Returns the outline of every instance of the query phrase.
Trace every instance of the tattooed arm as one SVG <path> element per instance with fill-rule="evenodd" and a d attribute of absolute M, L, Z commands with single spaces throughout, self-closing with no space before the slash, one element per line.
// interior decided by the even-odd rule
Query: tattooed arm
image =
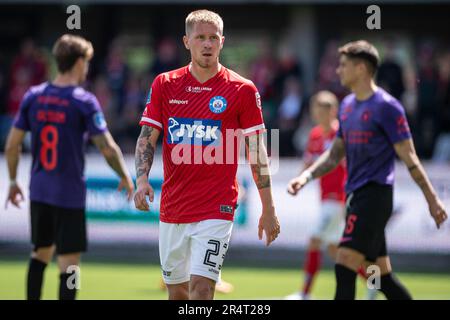
<path fill-rule="evenodd" d="M 394 149 L 399 157 L 406 165 L 412 178 L 421 189 L 429 206 L 429 210 L 431 215 L 435 221 L 437 228 L 447 219 L 447 214 L 443 205 L 436 193 L 416 153 L 412 139 L 407 139 L 394 144 Z"/>
<path fill-rule="evenodd" d="M 137 141 L 135 156 L 136 177 L 137 189 L 134 200 L 136 208 L 147 212 L 149 208 L 146 198 L 147 194 L 149 196 L 150 202 L 153 202 L 154 196 L 153 190 L 148 181 L 148 177 L 152 164 L 153 164 L 154 154 L 158 137 L 159 137 L 160 131 L 152 127 L 144 125 L 142 127 L 140 135 Z"/>
<path fill-rule="evenodd" d="M 304 187 L 308 182 L 315 178 L 318 178 L 328 173 L 334 169 L 340 162 L 344 158 L 345 154 L 345 147 L 343 139 L 339 138 L 335 138 L 331 148 L 323 153 L 309 168 L 304 171 L 297 177 L 291 180 L 288 185 L 288 192 L 293 195 L 296 195 L 300 189 Z"/>
<path fill-rule="evenodd" d="M 109 132 L 107 132 L 95 136 L 91 138 L 93 142 L 102 154 L 105 159 L 110 167 L 118 174 L 121 179 L 118 188 L 119 191 L 125 189 L 127 193 L 128 198 L 130 201 L 134 188 L 134 186 L 127 169 L 125 163 L 122 152 L 119 147 L 115 142 L 113 138 Z"/>
<path fill-rule="evenodd" d="M 258 189 L 259 190 L 271 187 L 271 178 L 269 170 L 267 151 L 262 140 L 262 135 L 254 135 L 249 137 L 245 137 L 246 149 L 246 156 L 250 163 L 253 177 Z M 273 205 L 272 203 L 268 203 L 269 205 Z"/>
<path fill-rule="evenodd" d="M 254 180 L 259 192 L 262 204 L 262 214 L 259 221 L 258 232 L 259 239 L 261 240 L 264 231 L 266 235 L 266 244 L 267 246 L 276 239 L 280 231 L 280 226 L 275 211 L 271 187 L 271 179 L 269 167 L 269 163 L 266 149 L 261 135 L 254 135 L 249 137 L 245 137 L 246 149 L 247 157 L 250 163 L 253 177 Z"/>

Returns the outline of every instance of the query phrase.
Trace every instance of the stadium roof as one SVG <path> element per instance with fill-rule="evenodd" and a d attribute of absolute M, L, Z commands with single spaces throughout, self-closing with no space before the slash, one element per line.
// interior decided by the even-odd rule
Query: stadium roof
<path fill-rule="evenodd" d="M 0 4 L 51 4 L 68 5 L 75 4 L 79 5 L 100 4 L 164 4 L 183 4 L 187 5 L 210 4 L 215 5 L 238 4 L 306 4 L 310 5 L 319 4 L 353 4 L 366 5 L 374 4 L 374 0 L 74 0 L 0 0 Z M 450 0 L 377 0 L 375 4 L 437 4 L 450 3 Z"/>

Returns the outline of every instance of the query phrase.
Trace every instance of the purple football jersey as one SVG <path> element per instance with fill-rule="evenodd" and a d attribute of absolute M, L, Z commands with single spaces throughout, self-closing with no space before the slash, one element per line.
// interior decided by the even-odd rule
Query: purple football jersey
<path fill-rule="evenodd" d="M 362 101 L 357 100 L 354 94 L 349 95 L 342 101 L 339 114 L 340 127 L 337 136 L 344 139 L 348 173 L 348 178 L 345 192 L 350 193 L 370 182 L 374 182 L 385 185 L 394 185 L 394 174 L 395 152 L 393 145 L 398 142 L 411 138 L 411 134 L 404 110 L 399 101 L 379 87 L 376 92 L 366 100 Z"/>
<path fill-rule="evenodd" d="M 84 176 L 84 155 L 87 138 L 107 131 L 106 123 L 97 99 L 93 94 L 78 86 L 59 87 L 47 82 L 30 88 L 24 96 L 18 113 L 14 122 L 14 126 L 19 129 L 31 132 L 32 146 L 32 162 L 30 186 L 30 200 L 68 208 L 85 208 L 86 188 Z"/>

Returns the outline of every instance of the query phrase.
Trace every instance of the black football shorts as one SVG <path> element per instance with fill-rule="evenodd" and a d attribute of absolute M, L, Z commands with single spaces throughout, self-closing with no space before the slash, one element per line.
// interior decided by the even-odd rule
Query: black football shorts
<path fill-rule="evenodd" d="M 365 256 L 367 261 L 375 262 L 378 257 L 382 257 L 387 255 L 386 241 L 385 236 L 385 228 L 392 213 L 393 209 L 393 190 L 392 186 L 370 182 L 347 196 L 346 226 L 342 237 L 339 246 L 353 249 L 359 252 Z"/>
<path fill-rule="evenodd" d="M 83 252 L 87 250 L 86 220 L 84 208 L 76 209 L 63 208 L 35 201 L 31 201 L 30 207 L 31 219 L 31 239 L 35 251 L 39 248 L 44 247 L 48 247 L 55 244 L 57 254 L 65 254 Z"/>

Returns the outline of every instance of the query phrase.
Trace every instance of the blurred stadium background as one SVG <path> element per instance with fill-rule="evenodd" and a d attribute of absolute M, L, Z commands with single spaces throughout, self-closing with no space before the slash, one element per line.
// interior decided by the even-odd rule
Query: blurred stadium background
<path fill-rule="evenodd" d="M 110 130 L 127 156 L 128 168 L 134 173 L 134 145 L 140 130 L 138 124 L 150 83 L 157 74 L 187 64 L 189 57 L 181 42 L 186 14 L 194 9 L 206 7 L 221 14 L 224 20 L 226 41 L 221 60 L 223 64 L 253 80 L 261 93 L 266 126 L 280 130 L 280 160 L 273 163 L 274 195 L 283 233 L 269 249 L 257 240 L 257 220 L 260 213 L 259 199 L 247 166 L 239 167 L 239 178 L 245 190 L 240 205 L 230 249 L 225 263 L 224 278 L 236 285 L 235 293 L 217 298 L 280 298 L 296 290 L 300 282 L 304 251 L 312 226 L 317 218 L 319 201 L 318 185 L 313 184 L 295 199 L 285 193 L 285 184 L 299 169 L 308 131 L 312 126 L 307 101 L 316 90 L 329 89 L 342 98 L 346 93 L 335 74 L 337 63 L 336 48 L 347 41 L 364 38 L 374 43 L 379 49 L 383 62 L 378 73 L 378 83 L 399 99 L 406 108 L 418 152 L 448 210 L 450 206 L 450 31 L 448 24 L 450 1 L 377 1 L 381 8 L 381 30 L 367 30 L 366 25 L 368 1 L 278 1 L 201 1 L 101 0 L 65 2 L 48 0 L 32 1 L 0 1 L 0 150 L 3 150 L 6 136 L 23 94 L 30 86 L 52 78 L 56 68 L 51 58 L 51 46 L 60 35 L 66 33 L 67 5 L 78 4 L 81 9 L 81 30 L 75 32 L 93 41 L 95 53 L 86 87 L 97 95 L 107 117 Z M 159 290 L 157 200 L 150 214 L 139 213 L 114 190 L 117 180 L 96 151 L 91 147 L 87 155 L 88 205 L 90 250 L 83 258 L 81 299 L 164 299 L 166 294 Z M 395 198 L 396 215 L 388 227 L 387 236 L 394 267 L 418 299 L 450 299 L 450 222 L 437 232 L 429 216 L 425 201 L 402 165 L 398 165 Z M 24 295 L 25 265 L 31 247 L 29 243 L 28 202 L 20 209 L 0 210 L 0 299 L 21 299 Z M 325 260 L 328 271 L 318 278 L 316 298 L 332 299 L 334 287 L 331 261 Z M 28 142 L 19 170 L 19 182 L 26 191 L 30 163 Z M 0 160 L 0 199 L 5 199 L 8 183 L 5 159 L 2 154 Z M 43 297 L 56 299 L 56 270 L 51 269 Z M 162 159 L 156 154 L 151 177 L 157 190 L 162 178 Z"/>

